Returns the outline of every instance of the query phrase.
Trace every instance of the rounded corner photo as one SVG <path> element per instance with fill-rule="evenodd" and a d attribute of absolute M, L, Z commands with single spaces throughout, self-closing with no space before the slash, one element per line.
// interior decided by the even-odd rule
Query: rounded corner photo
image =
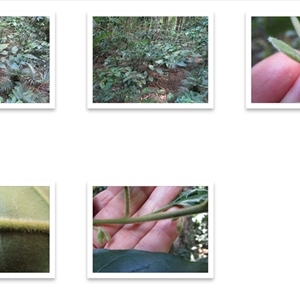
<path fill-rule="evenodd" d="M 299 17 L 279 16 L 251 16 L 251 104 L 256 105 L 255 107 L 270 108 L 295 108 L 299 106 L 300 100 L 300 53 L 298 49 L 300 49 L 300 26 Z"/>
<path fill-rule="evenodd" d="M 118 107 L 148 108 L 152 106 L 156 108 L 207 107 L 210 103 L 208 88 L 208 55 L 209 16 L 185 17 L 168 16 L 164 17 L 120 17 L 92 16 L 92 38 L 93 91 L 92 96 L 93 108 Z"/>
<path fill-rule="evenodd" d="M 209 186 L 97 186 L 93 186 L 93 207 L 93 229 L 92 240 L 93 248 L 92 273 L 104 277 L 109 273 L 152 273 L 163 274 L 178 273 L 179 278 L 182 274 L 192 273 L 201 278 L 211 278 L 211 267 L 209 257 L 209 248 L 211 251 L 211 236 L 209 232 L 209 212 L 211 213 L 208 202 L 211 191 Z"/>

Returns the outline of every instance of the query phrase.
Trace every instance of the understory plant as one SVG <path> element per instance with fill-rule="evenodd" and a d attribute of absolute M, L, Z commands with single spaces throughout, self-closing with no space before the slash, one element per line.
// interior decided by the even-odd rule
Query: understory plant
<path fill-rule="evenodd" d="M 208 259 L 204 258 L 196 262 L 192 262 L 181 259 L 175 255 L 143 251 L 131 250 L 118 250 L 96 249 L 94 252 L 94 272 L 151 272 L 181 272 L 208 272 Z M 208 212 L 208 189 L 205 187 L 197 187 L 191 190 L 184 191 L 175 199 L 167 205 L 151 213 L 137 217 L 130 216 L 130 187 L 123 187 L 124 193 L 125 208 L 123 217 L 111 219 L 93 219 L 93 227 L 96 231 L 99 244 L 102 244 L 104 241 L 109 242 L 110 238 L 108 232 L 101 227 L 103 225 L 124 224 L 130 224 L 170 219 L 177 221 L 177 231 L 181 232 L 184 222 L 184 217 Z M 123 260 L 125 256 L 128 261 L 128 267 L 124 267 L 124 265 L 116 263 L 115 260 Z M 180 207 L 180 209 L 175 211 L 169 211 L 170 208 L 175 206 Z M 130 263 L 134 258 L 134 266 Z M 164 268 L 160 267 L 163 262 Z M 137 262 L 137 254 L 139 258 Z"/>
<path fill-rule="evenodd" d="M 208 17 L 192 17 L 188 18 L 174 17 L 94 17 L 93 46 L 93 103 L 131 103 L 160 102 L 174 103 L 177 97 L 168 96 L 172 94 L 177 94 L 181 86 L 181 79 L 185 77 L 185 73 L 192 68 L 199 69 L 201 59 L 201 68 L 206 68 L 208 63 Z M 201 79 L 201 93 L 191 89 L 190 91 L 199 93 L 200 96 L 194 94 L 190 97 L 185 96 L 175 103 L 187 103 L 202 102 L 201 97 L 209 87 Z M 194 85 L 200 76 L 190 73 L 189 77 L 194 79 Z M 171 80 L 170 73 L 178 73 L 177 77 L 173 75 Z M 168 94 L 161 98 L 160 94 Z"/>
<path fill-rule="evenodd" d="M 49 18 L 45 17 L 0 17 L 0 103 L 49 103 L 49 64 L 50 58 L 49 29 Z"/>

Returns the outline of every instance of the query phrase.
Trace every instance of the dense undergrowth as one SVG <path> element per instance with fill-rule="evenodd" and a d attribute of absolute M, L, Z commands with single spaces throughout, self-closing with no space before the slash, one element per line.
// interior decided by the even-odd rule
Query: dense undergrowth
<path fill-rule="evenodd" d="M 93 103 L 208 103 L 208 17 L 94 17 L 93 46 Z"/>
<path fill-rule="evenodd" d="M 50 59 L 49 50 L 49 17 L 0 17 L 0 103 L 49 103 L 49 63 Z"/>

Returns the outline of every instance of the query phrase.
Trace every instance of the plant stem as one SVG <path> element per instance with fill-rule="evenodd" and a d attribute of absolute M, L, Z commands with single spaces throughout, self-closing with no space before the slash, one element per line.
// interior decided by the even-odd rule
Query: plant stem
<path fill-rule="evenodd" d="M 155 221 L 164 219 L 177 218 L 182 216 L 186 216 L 196 214 L 208 212 L 208 202 L 206 199 L 206 201 L 200 204 L 190 207 L 181 209 L 176 211 L 166 212 L 152 213 L 139 217 L 127 217 L 111 219 L 101 220 L 93 220 L 93 225 L 95 226 L 99 226 L 107 224 L 125 224 L 138 223 L 151 221 Z"/>
<path fill-rule="evenodd" d="M 125 202 L 125 212 L 124 217 L 126 217 L 124 218 L 129 217 L 130 211 L 130 190 L 128 186 L 124 186 Z"/>

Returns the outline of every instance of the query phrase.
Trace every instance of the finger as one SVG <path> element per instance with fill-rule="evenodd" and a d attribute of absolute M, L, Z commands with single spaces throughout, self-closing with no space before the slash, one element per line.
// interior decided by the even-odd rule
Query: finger
<path fill-rule="evenodd" d="M 300 73 L 300 64 L 288 57 L 282 53 L 276 53 L 255 65 L 252 69 L 252 103 L 279 103 L 284 97 L 294 84 Z"/>
<path fill-rule="evenodd" d="M 107 189 L 103 191 L 96 195 L 93 199 L 93 216 L 94 216 L 104 207 L 119 193 L 123 190 L 123 187 L 108 187 Z"/>
<path fill-rule="evenodd" d="M 156 252 L 164 252 L 168 253 L 172 245 L 175 240 L 179 235 L 181 230 L 178 230 L 177 226 L 180 221 L 178 219 L 175 221 L 171 219 L 167 219 L 156 222 L 154 227 L 142 238 L 134 248 L 134 249 L 141 250 Z M 175 210 L 180 208 L 173 208 L 170 210 Z"/>
<path fill-rule="evenodd" d="M 109 219 L 120 218 L 124 216 L 125 209 L 125 205 L 124 194 L 123 189 L 117 194 L 108 202 L 102 208 L 94 217 L 94 219 Z M 130 194 L 131 198 L 130 203 L 130 215 L 134 214 L 144 203 L 148 198 L 155 187 L 130 187 Z M 121 229 L 123 225 L 115 224 L 117 225 L 106 225 L 100 226 L 112 237 Z M 99 244 L 97 240 L 97 232 L 98 231 L 94 230 L 93 235 L 94 247 L 104 247 L 106 243 Z"/>
<path fill-rule="evenodd" d="M 154 189 L 149 198 L 144 204 L 141 208 L 134 216 L 140 216 L 148 214 L 153 212 L 159 209 L 168 204 L 173 200 L 179 195 L 183 188 L 184 187 L 176 186 L 159 186 Z"/>
<path fill-rule="evenodd" d="M 281 102 L 282 103 L 299 103 L 300 101 L 300 76 L 299 76 L 296 81 L 292 87 L 284 97 Z"/>
<path fill-rule="evenodd" d="M 119 231 L 115 233 L 110 242 L 106 244 L 105 248 L 114 249 L 133 249 L 143 238 L 146 235 L 155 227 L 157 222 L 153 221 L 154 222 L 145 222 L 138 224 L 128 224 L 122 227 Z M 182 187 L 156 187 L 151 194 L 148 200 L 144 204 L 141 208 L 133 217 L 142 216 L 150 213 L 170 203 L 174 199 L 175 199 L 182 190 Z M 170 228 L 173 233 L 173 227 L 177 228 L 175 222 Z M 172 209 L 178 209 L 177 207 Z"/>

